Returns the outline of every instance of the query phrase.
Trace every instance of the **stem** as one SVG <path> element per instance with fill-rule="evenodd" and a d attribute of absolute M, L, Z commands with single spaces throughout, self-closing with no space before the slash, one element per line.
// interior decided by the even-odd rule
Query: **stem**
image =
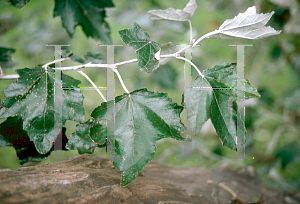
<path fill-rule="evenodd" d="M 192 25 L 190 20 L 188 20 L 190 28 L 190 45 L 192 42 Z"/>
<path fill-rule="evenodd" d="M 82 70 L 77 70 L 77 72 L 84 76 L 93 86 L 102 98 L 104 102 L 108 102 L 107 101 L 96 85 L 94 83 Z"/>
<path fill-rule="evenodd" d="M 127 60 L 129 61 L 120 62 L 113 65 L 117 66 L 125 64 L 133 63 L 139 61 L 136 59 L 131 59 L 133 60 Z"/>
<path fill-rule="evenodd" d="M 10 75 L 4 75 L 0 76 L 0 79 L 17 79 L 21 77 L 17 74 L 12 74 Z"/>
<path fill-rule="evenodd" d="M 50 62 L 45 64 L 45 65 L 42 66 L 44 69 L 48 66 L 57 62 L 61 62 L 66 60 L 70 60 L 70 58 L 66 57 L 68 58 L 63 58 L 56 60 Z"/>
<path fill-rule="evenodd" d="M 210 32 L 202 36 L 195 42 L 194 43 L 192 46 L 195 46 L 196 45 L 205 38 L 209 37 L 211 35 L 218 33 L 218 30 L 216 30 L 211 32 Z"/>
<path fill-rule="evenodd" d="M 180 56 L 176 56 L 177 59 L 180 59 L 185 61 L 191 64 L 202 78 L 206 80 L 204 76 L 201 72 L 196 65 L 189 60 Z"/>
<path fill-rule="evenodd" d="M 179 54 L 185 50 L 195 46 L 201 41 L 205 38 L 209 37 L 209 36 L 217 33 L 219 31 L 217 30 L 215 31 L 213 31 L 206 34 L 200 37 L 197 41 L 193 43 L 191 39 L 190 42 L 190 44 L 178 51 L 172 54 L 166 55 L 164 55 L 164 57 L 169 56 L 171 56 Z"/>
<path fill-rule="evenodd" d="M 117 75 L 122 86 L 126 93 L 128 93 L 130 96 L 130 93 L 126 87 L 117 69 L 116 68 L 112 68 L 112 69 Z"/>
<path fill-rule="evenodd" d="M 92 64 L 90 63 L 82 65 L 78 65 L 69 67 L 53 68 L 53 69 L 60 70 L 76 70 L 80 68 L 88 68 L 92 67 L 105 68 L 115 68 L 117 66 L 125 64 L 133 63 L 139 61 L 136 59 L 131 59 L 133 60 L 129 60 L 127 61 L 121 62 L 114 64 Z"/>
<path fill-rule="evenodd" d="M 87 63 L 89 64 L 79 65 L 68 67 L 54 68 L 52 69 L 59 70 L 75 70 L 75 71 L 79 69 L 80 68 L 98 67 L 101 68 L 112 68 L 112 65 L 110 64 L 95 64 Z"/>

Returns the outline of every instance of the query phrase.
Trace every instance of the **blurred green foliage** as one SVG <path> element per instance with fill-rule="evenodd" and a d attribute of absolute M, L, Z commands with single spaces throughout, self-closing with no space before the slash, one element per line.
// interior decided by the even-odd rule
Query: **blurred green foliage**
<path fill-rule="evenodd" d="M 232 18 L 249 7 L 255 5 L 259 13 L 275 12 L 268 25 L 283 31 L 280 35 L 259 40 L 228 40 L 206 39 L 201 42 L 201 46 L 193 48 L 193 62 L 202 70 L 224 62 L 236 62 L 236 49 L 228 44 L 253 44 L 253 47 L 245 47 L 245 74 L 253 86 L 258 88 L 261 98 L 246 101 L 246 115 L 247 143 L 245 151 L 246 156 L 255 159 L 238 160 L 228 159 L 235 156 L 235 152 L 222 146 L 210 122 L 205 124 L 199 134 L 193 137 L 193 148 L 192 155 L 202 159 L 174 159 L 183 155 L 184 143 L 166 138 L 158 142 L 154 160 L 169 164 L 185 166 L 200 166 L 218 168 L 228 165 L 234 169 L 243 169 L 250 165 L 255 167 L 257 173 L 270 187 L 293 191 L 300 191 L 300 61 L 300 1 L 271 0 L 247 1 L 220 0 L 216 1 L 202 0 L 197 2 L 199 6 L 191 20 L 193 27 L 193 35 L 196 39 L 208 32 L 215 30 L 228 18 Z M 53 18 L 54 1 L 46 1 L 32 0 L 21 9 L 15 7 L 5 2 L 0 1 L 0 45 L 11 48 L 16 49 L 13 61 L 21 63 L 15 69 L 27 67 L 31 68 L 39 64 L 44 64 L 53 60 L 53 48 L 44 46 L 48 44 L 57 44 L 72 45 L 68 48 L 81 57 L 89 51 L 100 52 L 105 56 L 105 48 L 97 46 L 102 42 L 87 38 L 78 26 L 72 40 L 63 29 L 60 18 Z M 182 10 L 188 1 L 176 0 L 136 0 L 126 1 L 114 0 L 115 7 L 107 9 L 107 20 L 112 31 L 111 36 L 114 44 L 123 44 L 117 31 L 131 27 L 133 22 L 137 22 L 142 28 L 146 30 L 152 39 L 161 44 L 171 42 L 181 45 L 188 43 L 189 35 L 189 26 L 187 22 L 149 21 L 146 12 L 152 9 L 166 9 L 170 7 Z M 137 64 L 128 64 L 119 68 L 121 76 L 130 91 L 146 87 L 151 91 L 167 92 L 174 102 L 180 103 L 184 86 L 183 72 L 185 64 L 181 61 L 173 59 L 153 73 L 147 74 L 140 71 Z M 13 147 L 1 147 L 0 152 L 0 168 L 17 168 L 20 166 Z M 86 120 L 90 118 L 90 114 L 94 108 L 100 105 L 101 99 L 95 92 L 86 90 L 82 91 L 85 97 L 84 104 L 86 111 Z M 136 58 L 134 50 L 128 46 L 115 47 L 115 61 L 118 62 Z M 98 86 L 105 86 L 105 77 L 106 71 L 102 69 L 86 69 L 86 73 Z M 58 160 L 62 154 L 65 158 L 79 154 L 75 151 L 54 151 L 43 163 Z M 78 74 L 69 71 L 68 74 L 82 81 L 81 86 L 90 86 L 86 80 Z M 4 98 L 2 91 L 11 81 L 0 80 L 0 100 Z M 74 132 L 76 123 L 67 121 L 67 136 Z M 106 156 L 105 148 L 95 150 L 94 156 Z M 116 97 L 124 92 L 116 79 Z M 14 73 L 14 69 L 3 69 L 6 74 Z M 64 61 L 63 66 L 74 65 Z M 193 80 L 197 74 L 193 71 Z"/>

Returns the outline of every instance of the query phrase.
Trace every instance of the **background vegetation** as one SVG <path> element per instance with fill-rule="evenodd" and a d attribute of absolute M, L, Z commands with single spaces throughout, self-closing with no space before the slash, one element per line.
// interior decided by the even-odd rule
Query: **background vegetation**
<path fill-rule="evenodd" d="M 259 13 L 276 12 L 268 24 L 277 30 L 283 30 L 280 35 L 259 40 L 229 40 L 207 39 L 202 41 L 200 46 L 193 49 L 193 62 L 202 70 L 224 62 L 236 62 L 236 49 L 228 44 L 253 44 L 253 47 L 245 47 L 245 75 L 262 96 L 260 99 L 251 99 L 246 102 L 246 121 L 247 135 L 246 156 L 255 159 L 238 160 L 228 159 L 235 156 L 235 152 L 222 146 L 210 122 L 206 123 L 199 134 L 193 137 L 193 150 L 192 155 L 202 159 L 174 159 L 183 155 L 184 146 L 183 142 L 167 139 L 159 141 L 157 145 L 155 160 L 167 164 L 186 166 L 198 166 L 216 168 L 227 166 L 239 170 L 254 167 L 257 173 L 270 187 L 283 189 L 290 192 L 300 191 L 300 57 L 300 0 L 290 0 L 254 1 L 218 0 L 198 0 L 198 8 L 191 20 L 193 27 L 193 37 L 197 38 L 208 32 L 215 30 L 228 18 L 232 18 L 249 7 L 255 5 Z M 81 57 L 89 51 L 102 52 L 105 57 L 105 48 L 97 46 L 103 42 L 86 37 L 81 28 L 77 27 L 74 37 L 70 38 L 62 25 L 60 17 L 53 18 L 54 1 L 46 1 L 32 0 L 21 9 L 15 7 L 4 1 L 0 1 L 0 46 L 17 49 L 13 56 L 13 61 L 19 62 L 15 69 L 29 68 L 52 61 L 54 49 L 45 44 L 70 44 L 69 49 Z M 137 22 L 140 26 L 148 32 L 152 39 L 161 44 L 171 42 L 181 45 L 188 43 L 189 35 L 189 26 L 187 22 L 149 21 L 146 12 L 152 9 L 166 9 L 170 7 L 182 10 L 188 1 L 176 0 L 132 0 L 128 1 L 114 0 L 115 7 L 107 9 L 107 19 L 112 31 L 111 36 L 113 44 L 124 44 L 116 31 L 131 27 L 133 22 Z M 120 73 L 130 91 L 145 87 L 152 91 L 166 92 L 176 103 L 181 103 L 181 96 L 184 89 L 184 62 L 173 59 L 153 73 L 147 74 L 139 71 L 137 64 L 131 64 L 119 67 Z M 19 162 L 13 147 L 0 147 L 0 168 L 20 168 Z M 84 105 L 87 120 L 94 108 L 100 105 L 102 101 L 95 91 L 85 90 L 81 92 L 85 95 Z M 136 58 L 134 50 L 128 46 L 115 48 L 115 62 Z M 86 72 L 98 86 L 105 86 L 105 77 L 106 71 L 102 69 L 87 69 Z M 51 162 L 58 159 L 57 155 L 68 157 L 78 155 L 77 151 L 57 151 L 51 153 L 50 157 L 41 163 Z M 13 80 L 0 80 L 0 99 L 3 100 L 4 96 L 2 92 Z M 66 73 L 82 81 L 81 86 L 90 86 L 86 80 L 75 72 L 70 71 Z M 76 122 L 67 121 L 67 136 L 75 131 Z M 124 92 L 117 79 L 115 95 L 120 95 Z M 95 150 L 94 156 L 106 156 L 104 148 Z M 6 74 L 14 73 L 13 69 L 3 69 Z M 63 62 L 63 67 L 72 64 Z M 193 78 L 198 74 L 193 71 Z"/>

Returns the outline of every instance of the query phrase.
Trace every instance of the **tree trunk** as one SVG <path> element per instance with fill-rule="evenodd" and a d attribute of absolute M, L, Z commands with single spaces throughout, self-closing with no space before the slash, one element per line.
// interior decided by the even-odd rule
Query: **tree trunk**
<path fill-rule="evenodd" d="M 111 160 L 84 155 L 72 158 L 68 160 L 30 167 L 24 167 L 17 169 L 4 169 L 0 170 L 0 203 L 80 203 L 123 204 L 176 204 L 193 203 L 197 204 L 236 203 L 252 203 L 271 203 L 269 204 L 297 203 L 296 201 L 277 192 L 267 189 L 258 179 L 247 174 L 238 173 L 231 170 L 222 169 L 218 170 L 202 168 L 185 168 L 165 165 L 153 162 L 149 162 L 135 181 L 125 187 L 120 187 L 121 176 L 121 172 L 117 171 L 112 164 Z M 225 188 L 212 183 L 208 183 L 207 180 L 213 180 L 226 185 L 236 193 L 238 199 L 234 201 L 230 201 L 233 196 Z M 260 200 L 262 195 L 264 201 Z"/>

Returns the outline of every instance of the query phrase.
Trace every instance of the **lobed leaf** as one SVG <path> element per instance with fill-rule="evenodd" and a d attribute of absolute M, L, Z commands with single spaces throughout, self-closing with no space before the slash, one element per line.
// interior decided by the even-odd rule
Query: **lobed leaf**
<path fill-rule="evenodd" d="M 197 5 L 196 0 L 190 0 L 184 9 L 182 10 L 171 8 L 164 10 L 152 10 L 147 12 L 148 16 L 150 20 L 162 20 L 181 21 L 187 21 L 192 17 L 194 13 L 197 8 Z"/>
<path fill-rule="evenodd" d="M 137 23 L 133 23 L 133 27 L 130 29 L 126 29 L 119 31 L 120 36 L 125 44 L 130 46 L 134 48 L 135 49 L 137 54 L 138 64 L 141 70 L 145 72 L 151 72 L 158 68 L 159 66 L 159 59 L 155 58 L 155 54 L 160 52 L 161 46 L 157 43 L 151 40 L 147 32 L 141 28 L 140 27 Z"/>
<path fill-rule="evenodd" d="M 236 100 L 244 99 L 244 93 L 245 95 L 245 99 L 261 97 L 255 88 L 250 85 L 249 81 L 245 81 L 236 74 L 235 69 L 235 64 L 229 64 L 225 63 L 222 65 L 217 65 L 203 72 L 204 78 L 198 76 L 185 90 L 182 103 L 184 104 L 187 111 L 187 118 L 189 122 L 191 130 L 194 135 L 198 133 L 206 121 L 210 118 L 223 145 L 228 147 L 233 150 L 236 150 L 236 145 L 237 137 L 241 137 L 239 141 L 244 141 L 244 126 L 237 109 Z M 236 87 L 236 80 L 241 80 L 245 82 L 245 87 Z"/>
<path fill-rule="evenodd" d="M 240 13 L 232 19 L 227 20 L 220 26 L 218 30 L 214 31 L 212 35 L 209 36 L 209 38 L 232 39 L 242 38 L 249 39 L 258 39 L 266 37 L 280 34 L 281 31 L 277 31 L 273 28 L 269 26 L 265 28 L 265 24 L 267 23 L 274 13 L 274 10 L 270 13 L 264 14 L 256 14 L 256 7 L 252 6 L 247 9 L 244 13 Z"/>
<path fill-rule="evenodd" d="M 55 0 L 54 17 L 61 16 L 63 25 L 67 30 L 68 33 L 72 38 L 75 32 L 75 28 L 77 25 L 81 25 L 83 30 L 87 37 L 91 36 L 91 37 L 95 39 L 99 39 L 106 44 L 111 44 L 111 40 L 109 36 L 111 32 L 107 23 L 105 20 L 106 14 L 105 7 L 112 7 L 114 6 L 111 0 L 67 0 L 69 1 L 63 0 Z"/>
<path fill-rule="evenodd" d="M 99 139 L 100 138 L 94 136 L 97 135 L 102 131 L 102 133 L 105 133 L 105 123 L 103 128 L 101 125 L 101 129 L 98 133 L 97 129 L 98 130 L 97 126 L 100 126 L 97 124 L 95 124 L 93 120 L 89 120 L 84 123 L 78 124 L 77 124 L 76 128 L 76 132 L 70 135 L 69 138 L 68 142 L 66 146 L 67 149 L 71 150 L 77 149 L 80 155 L 81 154 L 88 153 L 90 154 L 94 152 L 96 147 L 98 147 L 98 144 L 103 144 L 107 141 L 104 139 L 106 139 L 105 135 Z"/>
<path fill-rule="evenodd" d="M 79 90 L 62 90 L 62 96 L 55 96 L 58 97 L 62 97 L 62 113 L 55 113 L 54 110 L 54 70 L 50 69 L 46 70 L 38 66 L 33 69 L 26 68 L 17 70 L 17 73 L 21 76 L 18 80 L 9 85 L 3 92 L 6 97 L 3 101 L 3 106 L 0 111 L 0 118 L 4 118 L 16 116 L 21 116 L 23 120 L 23 128 L 27 133 L 31 141 L 33 141 L 37 150 L 41 154 L 46 154 L 51 148 L 58 135 L 62 133 L 62 129 L 55 127 L 54 122 L 55 114 L 59 114 L 58 117 L 62 117 L 62 125 L 64 125 L 67 120 L 72 120 L 80 122 L 84 122 L 83 97 Z M 62 73 L 62 87 L 75 87 L 81 82 Z M 55 82 L 55 88 L 57 89 L 61 88 L 59 84 Z"/>
<path fill-rule="evenodd" d="M 157 141 L 163 138 L 173 138 L 179 140 L 185 140 L 180 134 L 185 128 L 181 122 L 180 115 L 182 111 L 182 107 L 171 101 L 167 94 L 154 92 L 150 92 L 145 89 L 141 89 L 130 93 L 130 95 L 124 94 L 115 98 L 115 101 L 110 101 L 107 103 L 103 103 L 93 111 L 92 116 L 96 122 L 101 124 L 106 118 L 106 114 L 109 109 L 114 109 L 115 113 L 115 127 L 114 132 L 108 132 L 107 135 L 113 135 L 115 139 L 114 151 L 115 153 L 113 163 L 118 170 L 123 171 L 121 185 L 124 186 L 135 180 L 138 174 L 144 167 L 147 163 L 153 159 Z"/>

